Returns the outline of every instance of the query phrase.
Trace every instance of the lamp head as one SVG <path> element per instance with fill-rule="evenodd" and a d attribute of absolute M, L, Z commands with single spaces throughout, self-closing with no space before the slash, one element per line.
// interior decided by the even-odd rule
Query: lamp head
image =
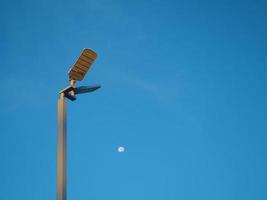
<path fill-rule="evenodd" d="M 68 73 L 69 77 L 69 80 L 80 81 L 82 80 L 87 72 L 90 68 L 96 58 L 97 55 L 93 50 L 89 49 L 84 49 L 76 62 L 73 66 L 69 71 Z"/>

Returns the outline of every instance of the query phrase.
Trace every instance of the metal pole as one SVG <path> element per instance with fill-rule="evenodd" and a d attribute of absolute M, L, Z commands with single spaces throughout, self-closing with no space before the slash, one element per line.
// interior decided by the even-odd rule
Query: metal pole
<path fill-rule="evenodd" d="M 67 183 L 66 176 L 66 139 L 67 141 L 66 132 L 66 105 L 64 93 L 61 93 L 58 102 L 58 137 L 57 156 L 57 200 L 66 200 L 66 181 Z"/>

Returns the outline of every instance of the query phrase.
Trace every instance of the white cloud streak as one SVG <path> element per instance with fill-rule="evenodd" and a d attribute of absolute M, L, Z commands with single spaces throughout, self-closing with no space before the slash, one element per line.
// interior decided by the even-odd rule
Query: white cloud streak
<path fill-rule="evenodd" d="M 179 88 L 177 86 L 177 79 L 180 76 L 176 75 L 175 75 L 170 79 L 168 81 L 164 80 L 160 81 L 161 82 L 153 81 L 150 79 L 133 75 L 126 72 L 118 71 L 113 70 L 112 72 L 110 71 L 106 72 L 106 77 L 112 81 L 113 82 L 126 85 L 129 87 L 134 88 L 136 89 L 144 92 L 155 100 L 159 101 L 163 103 L 171 103 L 175 101 L 179 92 Z"/>

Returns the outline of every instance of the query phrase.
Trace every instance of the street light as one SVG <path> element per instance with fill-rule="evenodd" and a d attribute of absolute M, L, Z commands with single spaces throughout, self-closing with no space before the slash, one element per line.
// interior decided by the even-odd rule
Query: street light
<path fill-rule="evenodd" d="M 72 101 L 76 100 L 76 95 L 84 93 L 92 92 L 100 88 L 100 85 L 90 86 L 85 86 L 75 87 L 76 81 L 81 81 L 90 68 L 96 58 L 96 53 L 89 49 L 84 49 L 76 62 L 73 66 L 68 72 L 70 85 L 59 92 L 58 109 L 58 135 L 57 158 L 57 200 L 66 200 L 66 187 L 67 183 L 66 170 L 66 134 L 67 130 L 66 123 L 66 104 L 65 97 Z"/>

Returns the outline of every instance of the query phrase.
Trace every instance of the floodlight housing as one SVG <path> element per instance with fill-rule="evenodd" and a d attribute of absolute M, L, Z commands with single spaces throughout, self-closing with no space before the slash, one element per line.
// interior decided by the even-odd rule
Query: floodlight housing
<path fill-rule="evenodd" d="M 81 94 L 85 93 L 92 92 L 102 87 L 100 85 L 96 85 L 94 86 L 82 86 L 74 88 L 73 90 L 75 94 Z"/>
<path fill-rule="evenodd" d="M 96 52 L 90 49 L 84 49 L 76 62 L 73 66 L 69 71 L 68 73 L 69 77 L 69 80 L 81 81 L 84 77 L 87 72 L 90 68 L 97 56 Z"/>

